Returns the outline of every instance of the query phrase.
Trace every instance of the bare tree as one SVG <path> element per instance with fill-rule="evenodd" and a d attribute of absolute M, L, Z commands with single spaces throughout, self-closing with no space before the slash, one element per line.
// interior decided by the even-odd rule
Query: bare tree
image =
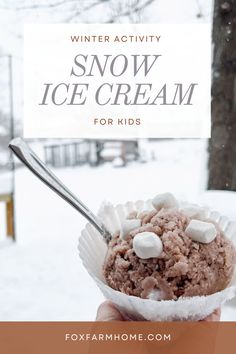
<path fill-rule="evenodd" d="M 95 10 L 98 15 L 99 14 L 99 10 L 104 19 L 102 22 L 109 23 L 119 22 L 120 19 L 126 17 L 131 21 L 128 22 L 140 22 L 141 17 L 141 12 L 147 7 L 152 4 L 155 0 L 47 0 L 43 1 L 33 0 L 23 0 L 20 4 L 12 5 L 15 9 L 23 14 L 40 11 L 41 13 L 44 11 L 48 13 L 54 13 L 58 19 L 64 22 L 79 22 L 82 14 L 84 20 L 86 17 L 86 22 L 90 22 L 90 16 Z M 10 8 L 9 2 L 5 0 L 0 8 Z M 96 19 L 100 21 L 100 17 Z"/>
<path fill-rule="evenodd" d="M 213 23 L 213 41 L 214 47 L 213 70 L 212 99 L 212 136 L 209 142 L 209 173 L 208 188 L 220 190 L 232 190 L 236 191 L 236 0 L 227 1 L 215 0 Z"/>
<path fill-rule="evenodd" d="M 105 22 L 111 23 L 120 22 L 118 21 L 124 17 L 127 17 L 131 23 L 138 23 L 142 22 L 142 14 L 143 10 L 153 3 L 156 0 L 134 0 L 118 1 L 110 0 L 111 11 L 110 18 Z"/>

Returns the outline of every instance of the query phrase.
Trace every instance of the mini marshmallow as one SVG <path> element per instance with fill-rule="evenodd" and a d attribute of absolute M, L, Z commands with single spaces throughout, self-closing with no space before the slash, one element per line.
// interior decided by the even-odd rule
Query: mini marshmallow
<path fill-rule="evenodd" d="M 204 208 L 193 204 L 186 204 L 180 208 L 180 210 L 182 213 L 190 218 L 204 220 L 206 217 L 206 212 Z"/>
<path fill-rule="evenodd" d="M 151 232 L 141 232 L 143 233 L 138 233 L 133 239 L 133 245 L 134 251 L 137 256 L 142 259 L 146 259 L 155 257 L 159 257 L 163 250 L 163 247 L 162 243 L 160 239 L 155 233 Z"/>
<path fill-rule="evenodd" d="M 141 220 L 139 219 L 127 219 L 123 221 L 122 221 L 121 225 L 120 236 L 121 239 L 126 240 L 128 235 L 131 231 L 140 227 L 141 225 Z"/>
<path fill-rule="evenodd" d="M 165 208 L 173 208 L 178 206 L 178 203 L 174 196 L 170 193 L 162 193 L 164 194 L 159 194 L 153 198 L 152 203 L 155 209 L 159 211 L 160 209 Z"/>
<path fill-rule="evenodd" d="M 195 241 L 206 244 L 212 242 L 215 238 L 217 234 L 217 231 L 215 225 L 209 222 L 206 222 L 198 220 L 192 219 L 186 229 L 185 232 L 193 241 Z"/>

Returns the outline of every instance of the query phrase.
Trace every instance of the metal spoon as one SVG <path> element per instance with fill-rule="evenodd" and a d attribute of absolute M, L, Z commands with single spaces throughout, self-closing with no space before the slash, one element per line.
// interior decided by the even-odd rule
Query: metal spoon
<path fill-rule="evenodd" d="M 21 161 L 27 167 L 42 181 L 49 187 L 78 211 L 97 229 L 107 244 L 111 239 L 111 235 L 110 233 L 99 219 L 94 215 L 90 209 L 86 206 L 68 189 L 38 157 L 26 143 L 22 138 L 16 138 L 9 142 L 9 147 L 13 152 Z"/>

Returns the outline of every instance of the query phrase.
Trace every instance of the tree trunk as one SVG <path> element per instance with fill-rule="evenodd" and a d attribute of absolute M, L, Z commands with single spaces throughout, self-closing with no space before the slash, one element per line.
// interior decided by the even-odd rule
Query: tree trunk
<path fill-rule="evenodd" d="M 236 191 L 236 0 L 227 1 L 215 0 L 213 24 L 213 41 L 214 47 L 212 87 L 212 133 L 209 142 L 209 171 L 208 188 L 219 190 L 232 190 Z"/>

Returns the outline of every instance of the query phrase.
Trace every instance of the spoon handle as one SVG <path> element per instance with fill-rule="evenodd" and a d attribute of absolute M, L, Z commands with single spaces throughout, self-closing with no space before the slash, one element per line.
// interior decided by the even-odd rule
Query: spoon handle
<path fill-rule="evenodd" d="M 9 143 L 9 147 L 13 152 L 21 161 L 28 168 L 42 181 L 50 188 L 71 205 L 85 217 L 99 232 L 108 243 L 112 236 L 96 216 L 91 212 L 89 208 L 76 197 L 54 174 L 39 158 L 26 143 L 22 138 L 15 138 Z"/>

